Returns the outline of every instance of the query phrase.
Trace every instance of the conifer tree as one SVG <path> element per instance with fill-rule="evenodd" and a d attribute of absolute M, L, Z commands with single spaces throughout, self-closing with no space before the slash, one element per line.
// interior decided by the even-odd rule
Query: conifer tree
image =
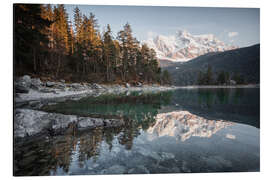
<path fill-rule="evenodd" d="M 42 10 L 42 5 L 36 4 L 26 4 L 28 5 L 20 4 L 14 4 L 14 10 L 15 14 L 14 19 L 14 40 L 15 58 L 15 62 L 17 67 L 22 66 L 28 66 L 25 68 L 30 68 L 33 72 L 37 73 L 42 63 L 42 53 L 43 55 L 45 50 L 48 43 L 48 38 L 44 32 L 44 29 L 48 28 L 50 24 L 49 20 L 45 19 L 41 16 Z"/>
<path fill-rule="evenodd" d="M 104 32 L 103 43 L 103 54 L 105 62 L 106 70 L 106 80 L 109 81 L 111 80 L 111 76 L 113 72 L 114 66 L 116 63 L 116 49 L 112 38 L 112 34 L 111 29 L 109 25 L 107 25 L 106 29 L 107 27 L 105 34 Z"/>
<path fill-rule="evenodd" d="M 40 72 L 58 79 L 67 75 L 72 76 L 73 80 L 93 80 L 98 76 L 100 81 L 106 80 L 107 82 L 119 79 L 125 82 L 130 81 L 139 81 L 151 83 L 160 82 L 164 80 L 165 83 L 169 82 L 169 76 L 165 73 L 161 74 L 161 70 L 158 64 L 155 51 L 151 49 L 145 44 L 141 46 L 135 37 L 133 36 L 130 24 L 126 23 L 121 31 L 117 35 L 117 41 L 113 36 L 109 23 L 103 34 L 100 33 L 97 19 L 92 12 L 87 16 L 82 14 L 77 6 L 74 10 L 74 27 L 69 19 L 64 5 L 56 5 L 53 7 L 50 5 L 26 5 L 16 4 L 14 7 L 15 14 L 14 18 L 15 30 L 14 46 L 15 50 L 15 63 L 28 71 L 36 74 Z"/>
<path fill-rule="evenodd" d="M 206 82 L 204 82 L 208 85 L 211 85 L 213 82 L 213 78 L 212 69 L 211 65 L 208 65 L 208 68 L 206 74 L 206 79 L 205 77 Z"/>
<path fill-rule="evenodd" d="M 222 71 L 218 74 L 217 81 L 217 83 L 220 84 L 224 85 L 222 84 L 226 83 L 226 80 L 225 73 L 226 72 Z"/>

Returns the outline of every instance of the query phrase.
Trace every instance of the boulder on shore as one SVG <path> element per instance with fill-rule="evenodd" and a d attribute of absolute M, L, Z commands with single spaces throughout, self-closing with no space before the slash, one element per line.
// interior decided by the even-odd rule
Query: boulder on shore
<path fill-rule="evenodd" d="M 46 86 L 48 87 L 52 87 L 57 83 L 49 81 L 47 83 L 46 81 Z"/>
<path fill-rule="evenodd" d="M 105 119 L 101 118 L 81 117 L 74 115 L 67 115 L 56 113 L 49 113 L 41 111 L 28 109 L 15 109 L 14 124 L 14 137 L 16 138 L 20 137 L 23 138 L 23 137 L 36 135 L 41 133 L 46 134 L 50 133 L 52 135 L 64 132 L 72 123 L 78 130 L 90 129 L 98 127 L 116 127 L 124 125 L 124 119 Z"/>
<path fill-rule="evenodd" d="M 29 91 L 29 89 L 28 88 L 24 86 L 19 84 L 15 84 L 15 92 L 18 93 L 28 93 Z"/>
<path fill-rule="evenodd" d="M 30 87 L 31 83 L 31 77 L 28 75 L 24 75 L 24 76 L 20 78 L 19 82 L 23 84 L 24 86 L 29 87 Z"/>
<path fill-rule="evenodd" d="M 92 86 L 93 89 L 102 89 L 102 87 L 98 84 L 94 83 Z"/>

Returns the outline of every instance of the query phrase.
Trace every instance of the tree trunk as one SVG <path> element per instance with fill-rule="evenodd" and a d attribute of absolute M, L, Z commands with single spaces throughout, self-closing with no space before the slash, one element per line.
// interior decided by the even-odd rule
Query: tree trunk
<path fill-rule="evenodd" d="M 56 73 L 56 77 L 58 77 L 59 72 L 61 64 L 60 59 L 60 54 L 58 54 L 58 64 Z"/>
<path fill-rule="evenodd" d="M 37 68 L 36 59 L 36 51 L 34 47 L 33 50 L 33 58 L 34 64 L 33 62 L 34 67 L 32 68 L 34 68 L 34 72 L 36 72 Z"/>

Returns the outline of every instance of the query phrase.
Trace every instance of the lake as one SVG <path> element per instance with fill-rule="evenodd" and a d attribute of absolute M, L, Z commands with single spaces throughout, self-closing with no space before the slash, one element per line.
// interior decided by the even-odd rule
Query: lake
<path fill-rule="evenodd" d="M 106 95 L 98 97 L 85 98 L 77 101 L 68 101 L 44 107 L 44 111 L 78 115 L 109 118 L 116 116 L 123 117 L 126 125 L 116 128 L 98 128 L 89 130 L 79 131 L 71 125 L 62 135 L 30 138 L 19 142 L 15 141 L 14 158 L 14 169 L 15 175 L 68 175 L 101 174 L 175 173 L 200 172 L 237 172 L 260 171 L 260 88 L 213 88 L 211 89 L 180 89 L 172 91 L 150 94 L 146 94 L 142 92 L 130 93 L 119 95 Z"/>

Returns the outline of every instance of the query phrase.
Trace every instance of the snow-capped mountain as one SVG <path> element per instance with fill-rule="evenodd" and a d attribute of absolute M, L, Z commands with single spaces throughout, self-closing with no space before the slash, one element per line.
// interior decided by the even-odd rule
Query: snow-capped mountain
<path fill-rule="evenodd" d="M 151 48 L 155 50 L 159 59 L 163 59 L 175 61 L 187 61 L 191 59 L 195 58 L 201 55 L 211 52 L 224 51 L 239 48 L 235 46 L 227 45 L 223 42 L 218 39 L 212 34 L 197 35 L 193 35 L 186 31 L 178 30 L 175 36 L 167 36 L 159 35 L 142 42 L 147 44 Z"/>

